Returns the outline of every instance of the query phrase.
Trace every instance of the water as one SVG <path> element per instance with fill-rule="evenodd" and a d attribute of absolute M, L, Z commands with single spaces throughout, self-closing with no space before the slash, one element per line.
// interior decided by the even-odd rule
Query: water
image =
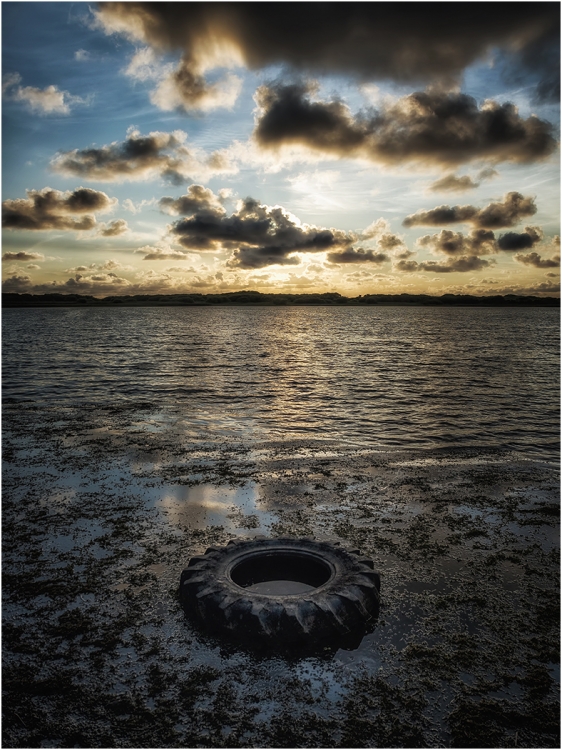
<path fill-rule="evenodd" d="M 546 309 L 304 308 L 5 309 L 3 317 L 3 627 L 6 746 L 285 747 L 448 747 L 470 743 L 477 725 L 484 742 L 491 701 L 502 702 L 497 746 L 558 746 L 559 537 L 558 414 L 559 311 Z M 381 616 L 360 643 L 296 658 L 265 652 L 256 655 L 195 628 L 177 601 L 179 578 L 190 558 L 213 546 L 260 536 L 311 537 L 360 549 L 381 574 Z M 283 567 L 283 581 L 267 574 L 260 559 L 260 574 L 237 581 L 261 593 L 303 594 L 317 582 Z M 462 718 L 467 734 L 452 736 Z"/>
<path fill-rule="evenodd" d="M 161 410 L 154 427 L 165 412 L 213 436 L 231 432 L 251 441 L 311 438 L 349 443 L 375 450 L 447 447 L 500 447 L 549 458 L 557 457 L 559 441 L 559 310 L 536 308 L 305 308 L 209 308 L 49 309 L 8 309 L 3 311 L 3 400 L 102 405 L 145 400 Z"/>
<path fill-rule="evenodd" d="M 266 595 L 278 596 L 283 595 L 294 595 L 307 593 L 314 590 L 315 587 L 298 581 L 290 580 L 274 580 L 270 581 L 265 581 L 254 584 L 246 588 L 250 591 Z"/>

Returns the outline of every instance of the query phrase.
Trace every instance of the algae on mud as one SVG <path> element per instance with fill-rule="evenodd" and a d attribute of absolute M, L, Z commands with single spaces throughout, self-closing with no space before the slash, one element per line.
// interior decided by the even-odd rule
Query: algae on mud
<path fill-rule="evenodd" d="M 392 452 L 374 452 L 321 440 L 263 443 L 183 434 L 181 422 L 147 402 L 105 408 L 26 404 L 4 406 L 3 539 L 4 582 L 3 671 L 3 743 L 5 747 L 517 747 L 559 747 L 559 507 L 557 467 L 545 461 L 487 449 Z M 259 534 L 310 536 L 350 543 L 372 559 L 382 575 L 380 622 L 358 649 L 295 659 L 240 650 L 193 630 L 177 599 L 180 572 L 190 557 L 234 536 L 251 537 Z"/>

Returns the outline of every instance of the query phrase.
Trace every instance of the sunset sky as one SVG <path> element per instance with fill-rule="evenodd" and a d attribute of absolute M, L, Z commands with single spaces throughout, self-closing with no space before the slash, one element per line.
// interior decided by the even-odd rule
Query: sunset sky
<path fill-rule="evenodd" d="M 3 2 L 3 291 L 79 293 L 93 295 L 199 292 L 207 293 L 252 289 L 264 292 L 338 292 L 347 296 L 376 293 L 559 294 L 560 262 L 559 79 L 559 3 L 111 3 Z"/>

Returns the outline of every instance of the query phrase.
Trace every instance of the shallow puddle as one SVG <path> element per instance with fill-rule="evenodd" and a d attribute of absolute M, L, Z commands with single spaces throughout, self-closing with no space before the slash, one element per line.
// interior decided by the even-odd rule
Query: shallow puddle
<path fill-rule="evenodd" d="M 203 529 L 215 526 L 220 526 L 227 530 L 243 533 L 250 527 L 254 534 L 265 531 L 276 518 L 275 514 L 262 508 L 260 501 L 260 487 L 253 482 L 241 487 L 227 487 L 208 484 L 165 486 L 159 490 L 159 497 L 155 503 L 155 507 L 164 511 L 171 523 L 196 529 Z"/>

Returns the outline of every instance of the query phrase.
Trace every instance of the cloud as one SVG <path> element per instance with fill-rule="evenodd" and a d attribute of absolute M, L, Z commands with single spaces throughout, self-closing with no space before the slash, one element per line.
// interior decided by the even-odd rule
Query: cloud
<path fill-rule="evenodd" d="M 489 99 L 480 108 L 474 98 L 462 93 L 417 92 L 354 117 L 348 107 L 339 100 L 317 101 L 312 98 L 318 88 L 313 84 L 263 84 L 256 93 L 258 116 L 253 137 L 262 148 L 278 148 L 287 144 L 299 144 L 313 150 L 333 155 L 360 158 L 389 165 L 402 164 L 409 161 L 430 164 L 451 165 L 485 159 L 495 162 L 531 163 L 545 158 L 554 152 L 556 145 L 552 125 L 533 115 L 526 119 L 521 118 L 516 107 L 510 103 L 500 104 Z"/>
<path fill-rule="evenodd" d="M 493 229 L 517 225 L 521 219 L 535 214 L 537 209 L 533 198 L 524 196 L 516 191 L 505 194 L 503 201 L 492 203 L 484 208 L 480 209 L 470 205 L 462 206 L 453 206 L 443 205 L 430 210 L 421 210 L 404 218 L 403 226 L 410 227 L 424 225 L 436 226 L 454 223 L 472 223 L 475 227 Z"/>
<path fill-rule="evenodd" d="M 123 72 L 128 76 L 138 81 L 157 80 L 163 77 L 173 66 L 167 65 L 163 65 L 158 59 L 152 48 L 147 47 L 136 50 L 127 67 Z"/>
<path fill-rule="evenodd" d="M 162 211 L 171 215 L 191 215 L 195 213 L 199 210 L 209 210 L 222 211 L 221 199 L 214 194 L 211 190 L 200 185 L 194 184 L 189 186 L 186 194 L 176 199 L 169 197 L 164 197 L 159 201 L 159 205 Z"/>
<path fill-rule="evenodd" d="M 102 212 L 111 209 L 116 203 L 116 199 L 111 199 L 105 193 L 88 188 L 81 187 L 72 191 L 63 192 L 47 187 L 41 190 L 28 190 L 26 199 L 5 200 L 2 204 L 2 226 L 7 229 L 22 230 L 46 230 L 50 229 L 84 231 L 92 229 L 96 226 L 95 212 Z"/>
<path fill-rule="evenodd" d="M 223 207 L 206 207 L 198 210 L 189 217 L 175 222 L 169 229 L 178 242 L 188 249 L 202 251 L 212 251 L 220 249 L 232 249 L 233 254 L 228 267 L 248 269 L 262 268 L 271 265 L 296 265 L 301 261 L 293 254 L 297 252 L 310 252 L 333 251 L 346 249 L 357 239 L 356 235 L 335 229 L 327 229 L 303 224 L 280 206 L 270 207 L 248 197 L 239 203 L 237 210 L 229 217 Z"/>
<path fill-rule="evenodd" d="M 384 250 L 391 251 L 391 250 L 396 252 L 398 248 L 404 251 L 404 241 L 398 236 L 394 234 L 390 233 L 385 233 L 379 236 L 377 241 L 377 245 Z"/>
<path fill-rule="evenodd" d="M 123 208 L 128 211 L 129 211 L 134 214 L 138 213 L 139 212 L 139 208 L 137 208 L 131 199 L 127 198 L 122 203 Z"/>
<path fill-rule="evenodd" d="M 187 268 L 179 266 L 173 266 L 165 269 L 164 270 L 165 273 L 183 273 L 181 274 L 190 273 L 196 273 L 196 272 L 193 266 Z"/>
<path fill-rule="evenodd" d="M 129 295 L 164 290 L 162 282 L 157 285 L 148 281 L 144 283 L 135 284 L 123 277 L 119 277 L 114 273 L 96 273 L 77 273 L 65 281 L 52 281 L 47 283 L 33 284 L 30 276 L 14 275 L 6 279 L 2 285 L 2 292 L 14 292 L 40 294 L 58 293 L 63 294 L 79 294 L 99 296 L 105 296 L 115 294 L 125 294 Z"/>
<path fill-rule="evenodd" d="M 37 261 L 41 261 L 45 260 L 45 256 L 43 254 L 39 253 L 25 251 L 13 252 L 7 251 L 2 256 L 2 261 L 29 261 L 33 260 Z"/>
<path fill-rule="evenodd" d="M 107 261 L 102 264 L 92 264 L 88 267 L 80 266 L 75 269 L 68 269 L 67 273 L 72 273 L 72 277 L 63 281 L 54 280 L 49 282 L 34 284 L 29 275 L 16 273 L 6 279 L 2 287 L 4 292 L 20 292 L 36 294 L 58 293 L 65 294 L 85 294 L 99 296 L 105 296 L 113 294 L 124 294 L 131 295 L 138 294 L 188 292 L 199 285 L 211 286 L 211 278 L 215 279 L 217 286 L 225 286 L 216 273 L 205 282 L 198 276 L 199 284 L 185 281 L 183 277 L 173 277 L 166 273 L 159 273 L 149 269 L 136 274 L 136 282 L 118 275 L 109 269 L 120 267 L 126 270 L 133 270 L 122 266 L 115 261 Z M 245 288 L 246 280 L 236 277 L 231 287 L 240 289 Z"/>
<path fill-rule="evenodd" d="M 135 203 L 130 199 L 128 198 L 122 201 L 122 207 L 126 210 L 134 214 L 140 213 L 145 206 L 155 205 L 158 201 L 154 198 L 150 199 L 144 199 Z"/>
<path fill-rule="evenodd" d="M 234 105 L 242 88 L 242 81 L 239 77 L 232 74 L 228 74 L 214 84 L 208 84 L 204 78 L 194 73 L 188 63 L 182 62 L 177 69 L 171 72 L 161 79 L 157 87 L 150 95 L 151 102 L 160 109 L 164 111 L 183 110 L 189 113 L 195 110 L 208 111 L 218 108 L 226 108 L 231 109 Z"/>
<path fill-rule="evenodd" d="M 174 260 L 193 260 L 193 256 L 183 251 L 168 247 L 158 247 L 147 245 L 135 250 L 135 253 L 144 254 L 143 261 Z"/>
<path fill-rule="evenodd" d="M 82 265 L 72 268 L 65 269 L 64 273 L 75 275 L 79 273 L 95 271 L 113 271 L 118 268 L 129 270 L 133 270 L 128 266 L 124 267 L 121 263 L 112 259 L 106 261 L 102 264 L 92 263 L 87 266 Z"/>
<path fill-rule="evenodd" d="M 289 4 L 101 2 L 95 13 L 98 25 L 108 34 L 121 34 L 135 42 L 146 44 L 159 52 L 181 52 L 183 68 L 196 78 L 213 68 L 244 64 L 253 70 L 283 64 L 302 72 L 351 75 L 364 82 L 383 79 L 404 83 L 446 82 L 459 81 L 464 68 L 499 49 L 511 55 L 511 66 L 533 75 L 539 86 L 548 89 L 558 70 L 558 60 L 551 57 L 555 54 L 560 14 L 555 3 L 514 3 L 507 13 L 504 6 L 488 4 L 484 18 L 469 4 L 444 4 L 440 6 L 438 22 L 425 4 L 388 4 L 384 6 L 368 3 Z M 208 85 L 204 79 L 199 88 Z"/>
<path fill-rule="evenodd" d="M 445 263 L 432 261 L 418 263 L 408 259 L 407 255 L 394 264 L 395 270 L 406 272 L 427 271 L 435 271 L 441 273 L 479 270 L 494 264 L 494 260 L 485 260 L 480 256 L 498 253 L 500 250 L 511 251 L 531 248 L 543 238 L 543 231 L 538 227 L 528 227 L 521 233 L 507 233 L 496 239 L 493 231 L 485 229 L 473 229 L 469 235 L 442 229 L 439 234 L 421 236 L 416 242 L 419 248 L 427 249 L 437 255 L 445 255 L 449 257 Z M 514 258 L 524 264 L 542 268 L 558 267 L 560 255 L 555 255 L 550 261 L 541 259 L 535 251 L 527 255 L 517 254 Z M 556 246 L 556 237 L 552 243 Z"/>
<path fill-rule="evenodd" d="M 560 254 L 556 255 L 549 259 L 543 259 L 537 252 L 533 252 L 526 255 L 518 253 L 513 258 L 520 263 L 537 268 L 560 268 Z"/>
<path fill-rule="evenodd" d="M 498 246 L 501 250 L 508 251 L 513 251 L 527 249 L 531 248 L 543 238 L 543 231 L 538 227 L 530 227 L 526 227 L 523 233 L 510 232 L 500 236 L 498 240 Z"/>
<path fill-rule="evenodd" d="M 541 282 L 536 284 L 524 287 L 515 285 L 495 288 L 489 291 L 495 295 L 499 294 L 504 295 L 510 294 L 525 295 L 557 294 L 555 295 L 559 297 L 560 287 L 560 282 Z"/>
<path fill-rule="evenodd" d="M 360 236 L 361 240 L 375 240 L 378 248 L 385 252 L 392 252 L 395 254 L 406 250 L 403 239 L 390 231 L 390 224 L 385 218 L 379 218 L 371 223 L 368 227 L 361 231 Z"/>
<path fill-rule="evenodd" d="M 496 178 L 499 174 L 494 168 L 490 167 L 485 167 L 478 172 L 477 179 L 480 181 Z"/>
<path fill-rule="evenodd" d="M 2 78 L 2 92 L 3 96 L 7 91 L 21 82 L 22 78 L 20 74 L 16 72 L 17 73 L 4 74 Z"/>
<path fill-rule="evenodd" d="M 181 110 L 191 112 L 196 110 L 207 111 L 221 107 L 232 108 L 243 86 L 240 78 L 230 73 L 214 83 L 208 83 L 202 75 L 202 70 L 190 59 L 184 57 L 176 67 L 170 63 L 163 63 L 151 47 L 145 47 L 136 51 L 124 72 L 128 76 L 138 81 L 157 81 L 156 88 L 151 91 L 150 98 L 151 102 L 164 111 Z"/>
<path fill-rule="evenodd" d="M 397 251 L 393 252 L 394 257 L 399 260 L 406 260 L 410 258 L 417 253 L 414 251 L 410 251 L 406 246 Z"/>
<path fill-rule="evenodd" d="M 419 263 L 415 261 L 401 260 L 394 265 L 394 269 L 403 272 L 415 272 L 419 271 L 443 273 L 464 272 L 479 271 L 495 264 L 495 260 L 487 260 L 474 256 L 462 256 L 457 258 L 450 258 L 445 262 L 428 261 Z"/>
<path fill-rule="evenodd" d="M 131 128 L 124 141 L 102 146 L 59 153 L 50 163 L 54 171 L 67 175 L 77 176 L 98 181 L 117 182 L 127 180 L 144 180 L 159 177 L 173 184 L 181 184 L 200 175 L 209 177 L 215 174 L 234 173 L 238 168 L 220 151 L 205 155 L 184 145 L 188 135 L 181 130 L 170 133 L 155 131 L 144 137 L 138 130 Z"/>
<path fill-rule="evenodd" d="M 21 275 L 15 274 L 3 281 L 2 286 L 2 291 L 8 293 L 28 292 L 29 288 L 32 283 L 32 278 L 28 275 Z"/>
<path fill-rule="evenodd" d="M 458 176 L 454 174 L 449 174 L 432 183 L 429 187 L 430 190 L 436 192 L 463 192 L 468 190 L 477 188 L 480 183 L 474 181 L 469 175 Z"/>
<path fill-rule="evenodd" d="M 17 73 L 4 76 L 3 87 L 3 93 L 13 100 L 26 103 L 33 112 L 41 115 L 56 114 L 68 115 L 71 111 L 71 107 L 75 104 L 84 104 L 88 101 L 77 96 L 73 96 L 69 92 L 59 90 L 54 84 L 42 89 L 30 86 L 17 86 L 21 81 L 21 76 Z"/>
<path fill-rule="evenodd" d="M 454 257 L 465 256 L 478 256 L 497 253 L 497 245 L 494 233 L 490 230 L 478 229 L 472 231 L 468 236 L 448 230 L 443 230 L 438 234 L 421 236 L 416 242 L 419 247 L 428 249 L 435 254 L 443 254 Z"/>
<path fill-rule="evenodd" d="M 482 181 L 498 175 L 498 172 L 492 168 L 486 168 L 479 172 L 476 181 L 468 175 L 464 175 L 460 176 L 452 173 L 446 175 L 433 183 L 429 186 L 429 190 L 436 192 L 464 192 L 479 187 Z"/>
<path fill-rule="evenodd" d="M 50 288 L 50 292 L 61 291 L 60 287 L 64 286 L 65 291 L 70 293 L 91 294 L 99 294 L 103 293 L 107 294 L 116 293 L 130 293 L 131 282 L 125 278 L 117 276 L 115 273 L 110 272 L 108 273 L 98 273 L 90 275 L 77 274 L 66 281 L 63 286 L 62 284 L 55 285 L 60 288 Z"/>
<path fill-rule="evenodd" d="M 119 236 L 120 235 L 127 232 L 129 228 L 126 220 L 121 219 L 117 219 L 104 226 L 99 232 L 100 236 L 109 237 Z"/>
<path fill-rule="evenodd" d="M 390 231 L 390 225 L 388 221 L 384 218 L 380 218 L 374 221 L 361 232 L 361 238 L 366 240 L 379 237 L 383 234 Z"/>
<path fill-rule="evenodd" d="M 367 263 L 381 264 L 389 260 L 389 256 L 384 253 L 376 253 L 372 250 L 366 250 L 362 248 L 348 248 L 339 252 L 332 252 L 327 254 L 327 260 L 332 264 Z"/>
<path fill-rule="evenodd" d="M 534 90 L 533 97 L 533 103 L 557 103 L 560 99 L 560 25 L 559 21 L 553 22 L 549 30 L 537 38 L 528 41 L 521 50 L 513 49 L 504 53 L 500 59 L 500 67 L 506 81 L 517 86 L 523 86 L 531 84 Z"/>

